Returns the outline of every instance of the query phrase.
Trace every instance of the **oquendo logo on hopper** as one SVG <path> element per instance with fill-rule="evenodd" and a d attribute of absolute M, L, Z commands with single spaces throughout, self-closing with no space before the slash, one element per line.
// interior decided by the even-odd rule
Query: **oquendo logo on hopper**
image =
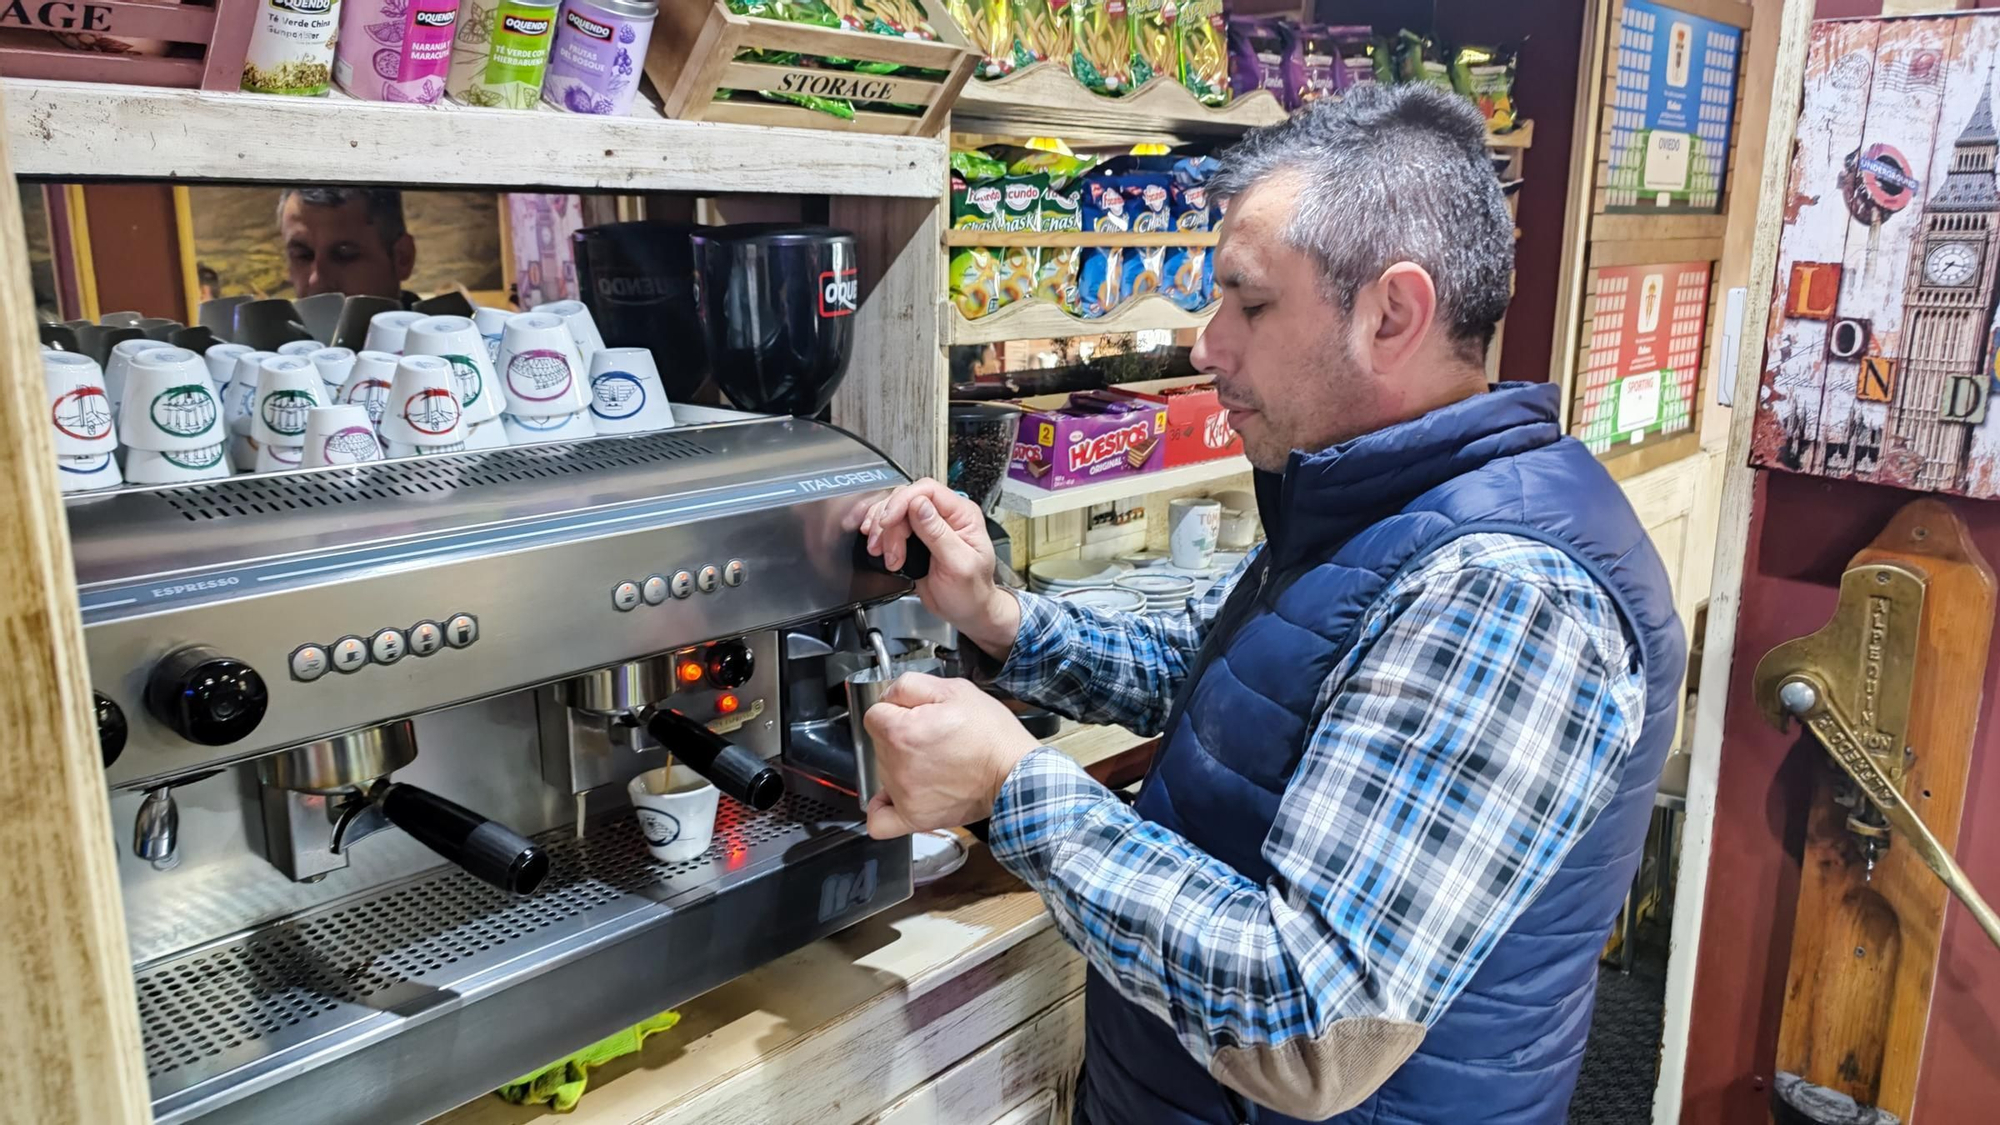
<path fill-rule="evenodd" d="M 852 315 L 858 307 L 858 276 L 854 267 L 836 270 L 823 271 L 819 276 L 820 290 L 820 300 L 819 314 L 822 318 Z"/>

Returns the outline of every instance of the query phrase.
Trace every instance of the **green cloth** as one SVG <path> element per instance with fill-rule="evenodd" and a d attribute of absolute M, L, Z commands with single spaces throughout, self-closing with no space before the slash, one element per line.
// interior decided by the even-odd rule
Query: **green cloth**
<path fill-rule="evenodd" d="M 570 1112 L 586 1091 L 590 1069 L 622 1056 L 639 1052 L 648 1036 L 673 1028 L 680 1018 L 677 1011 L 668 1011 L 619 1032 L 500 1088 L 495 1094 L 513 1104 L 548 1104 L 557 1112 Z"/>

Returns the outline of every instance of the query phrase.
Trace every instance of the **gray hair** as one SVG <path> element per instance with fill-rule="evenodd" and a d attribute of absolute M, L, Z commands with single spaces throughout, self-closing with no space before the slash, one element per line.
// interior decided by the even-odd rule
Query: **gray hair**
<path fill-rule="evenodd" d="M 1342 100 L 1317 100 L 1282 123 L 1253 131 L 1219 158 L 1223 168 L 1211 190 L 1227 199 L 1276 174 L 1296 173 L 1300 182 L 1296 211 L 1283 236 L 1290 245 L 1320 261 L 1327 298 L 1351 313 L 1357 292 L 1399 261 L 1417 264 L 1431 276 L 1438 298 L 1438 321 L 1466 358 L 1477 359 L 1486 349 L 1509 302 L 1514 253 L 1513 226 L 1487 146 L 1484 120 L 1468 100 L 1428 84 L 1389 86 L 1369 84 L 1350 88 Z"/>
<path fill-rule="evenodd" d="M 282 190 L 278 202 L 278 215 L 281 225 L 286 202 L 296 195 L 307 206 L 338 208 L 359 200 L 363 204 L 367 220 L 375 229 L 385 248 L 391 248 L 407 232 L 401 191 L 394 189 L 368 188 L 305 187 Z"/>

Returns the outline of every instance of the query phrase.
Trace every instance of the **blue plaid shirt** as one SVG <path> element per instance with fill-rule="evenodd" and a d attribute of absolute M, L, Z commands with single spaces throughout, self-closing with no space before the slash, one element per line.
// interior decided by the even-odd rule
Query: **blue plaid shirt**
<path fill-rule="evenodd" d="M 1641 726 L 1645 687 L 1611 596 L 1571 559 L 1546 545 L 1512 535 L 1476 534 L 1449 543 L 1392 582 L 1358 625 L 1358 641 L 1322 687 L 1323 710 L 1261 850 L 1277 875 L 1262 886 L 1132 810 L 1063 754 L 1044 748 L 1025 757 L 1005 782 L 990 819 L 990 844 L 1002 864 L 1041 892 L 1059 929 L 1120 992 L 1168 1023 L 1204 1068 L 1218 1049 L 1313 1037 L 1339 1018 L 1373 1016 L 1432 1025 L 1471 979 L 1484 955 L 1536 896 L 1614 793 Z M 995 682 L 1012 693 L 1084 721 L 1158 732 L 1240 567 L 1187 615 L 1109 615 L 1022 593 L 1022 628 Z"/>

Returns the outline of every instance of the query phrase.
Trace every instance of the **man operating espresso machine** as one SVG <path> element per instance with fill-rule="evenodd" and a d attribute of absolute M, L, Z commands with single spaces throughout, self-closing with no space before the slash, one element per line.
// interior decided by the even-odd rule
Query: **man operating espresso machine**
<path fill-rule="evenodd" d="M 852 741 L 828 734 L 829 700 L 867 635 L 865 610 L 905 598 L 922 561 L 890 574 L 855 534 L 865 509 L 909 478 L 868 444 L 816 420 L 844 369 L 852 318 L 762 278 L 853 272 L 852 238 L 825 229 L 719 229 L 694 240 L 717 311 L 704 320 L 717 379 L 747 413 L 674 407 L 684 424 L 668 431 L 350 465 L 71 498 L 68 515 L 113 822 L 130 835 L 119 864 L 154 1114 L 159 1122 L 420 1122 L 908 897 L 910 843 L 868 839 L 856 793 L 868 787 Z M 711 790 L 713 844 L 667 863 L 662 820 L 635 817 L 633 781 L 672 762 Z M 755 320 L 764 352 L 735 346 L 732 319 Z M 771 338 L 773 305 L 817 307 Z"/>

